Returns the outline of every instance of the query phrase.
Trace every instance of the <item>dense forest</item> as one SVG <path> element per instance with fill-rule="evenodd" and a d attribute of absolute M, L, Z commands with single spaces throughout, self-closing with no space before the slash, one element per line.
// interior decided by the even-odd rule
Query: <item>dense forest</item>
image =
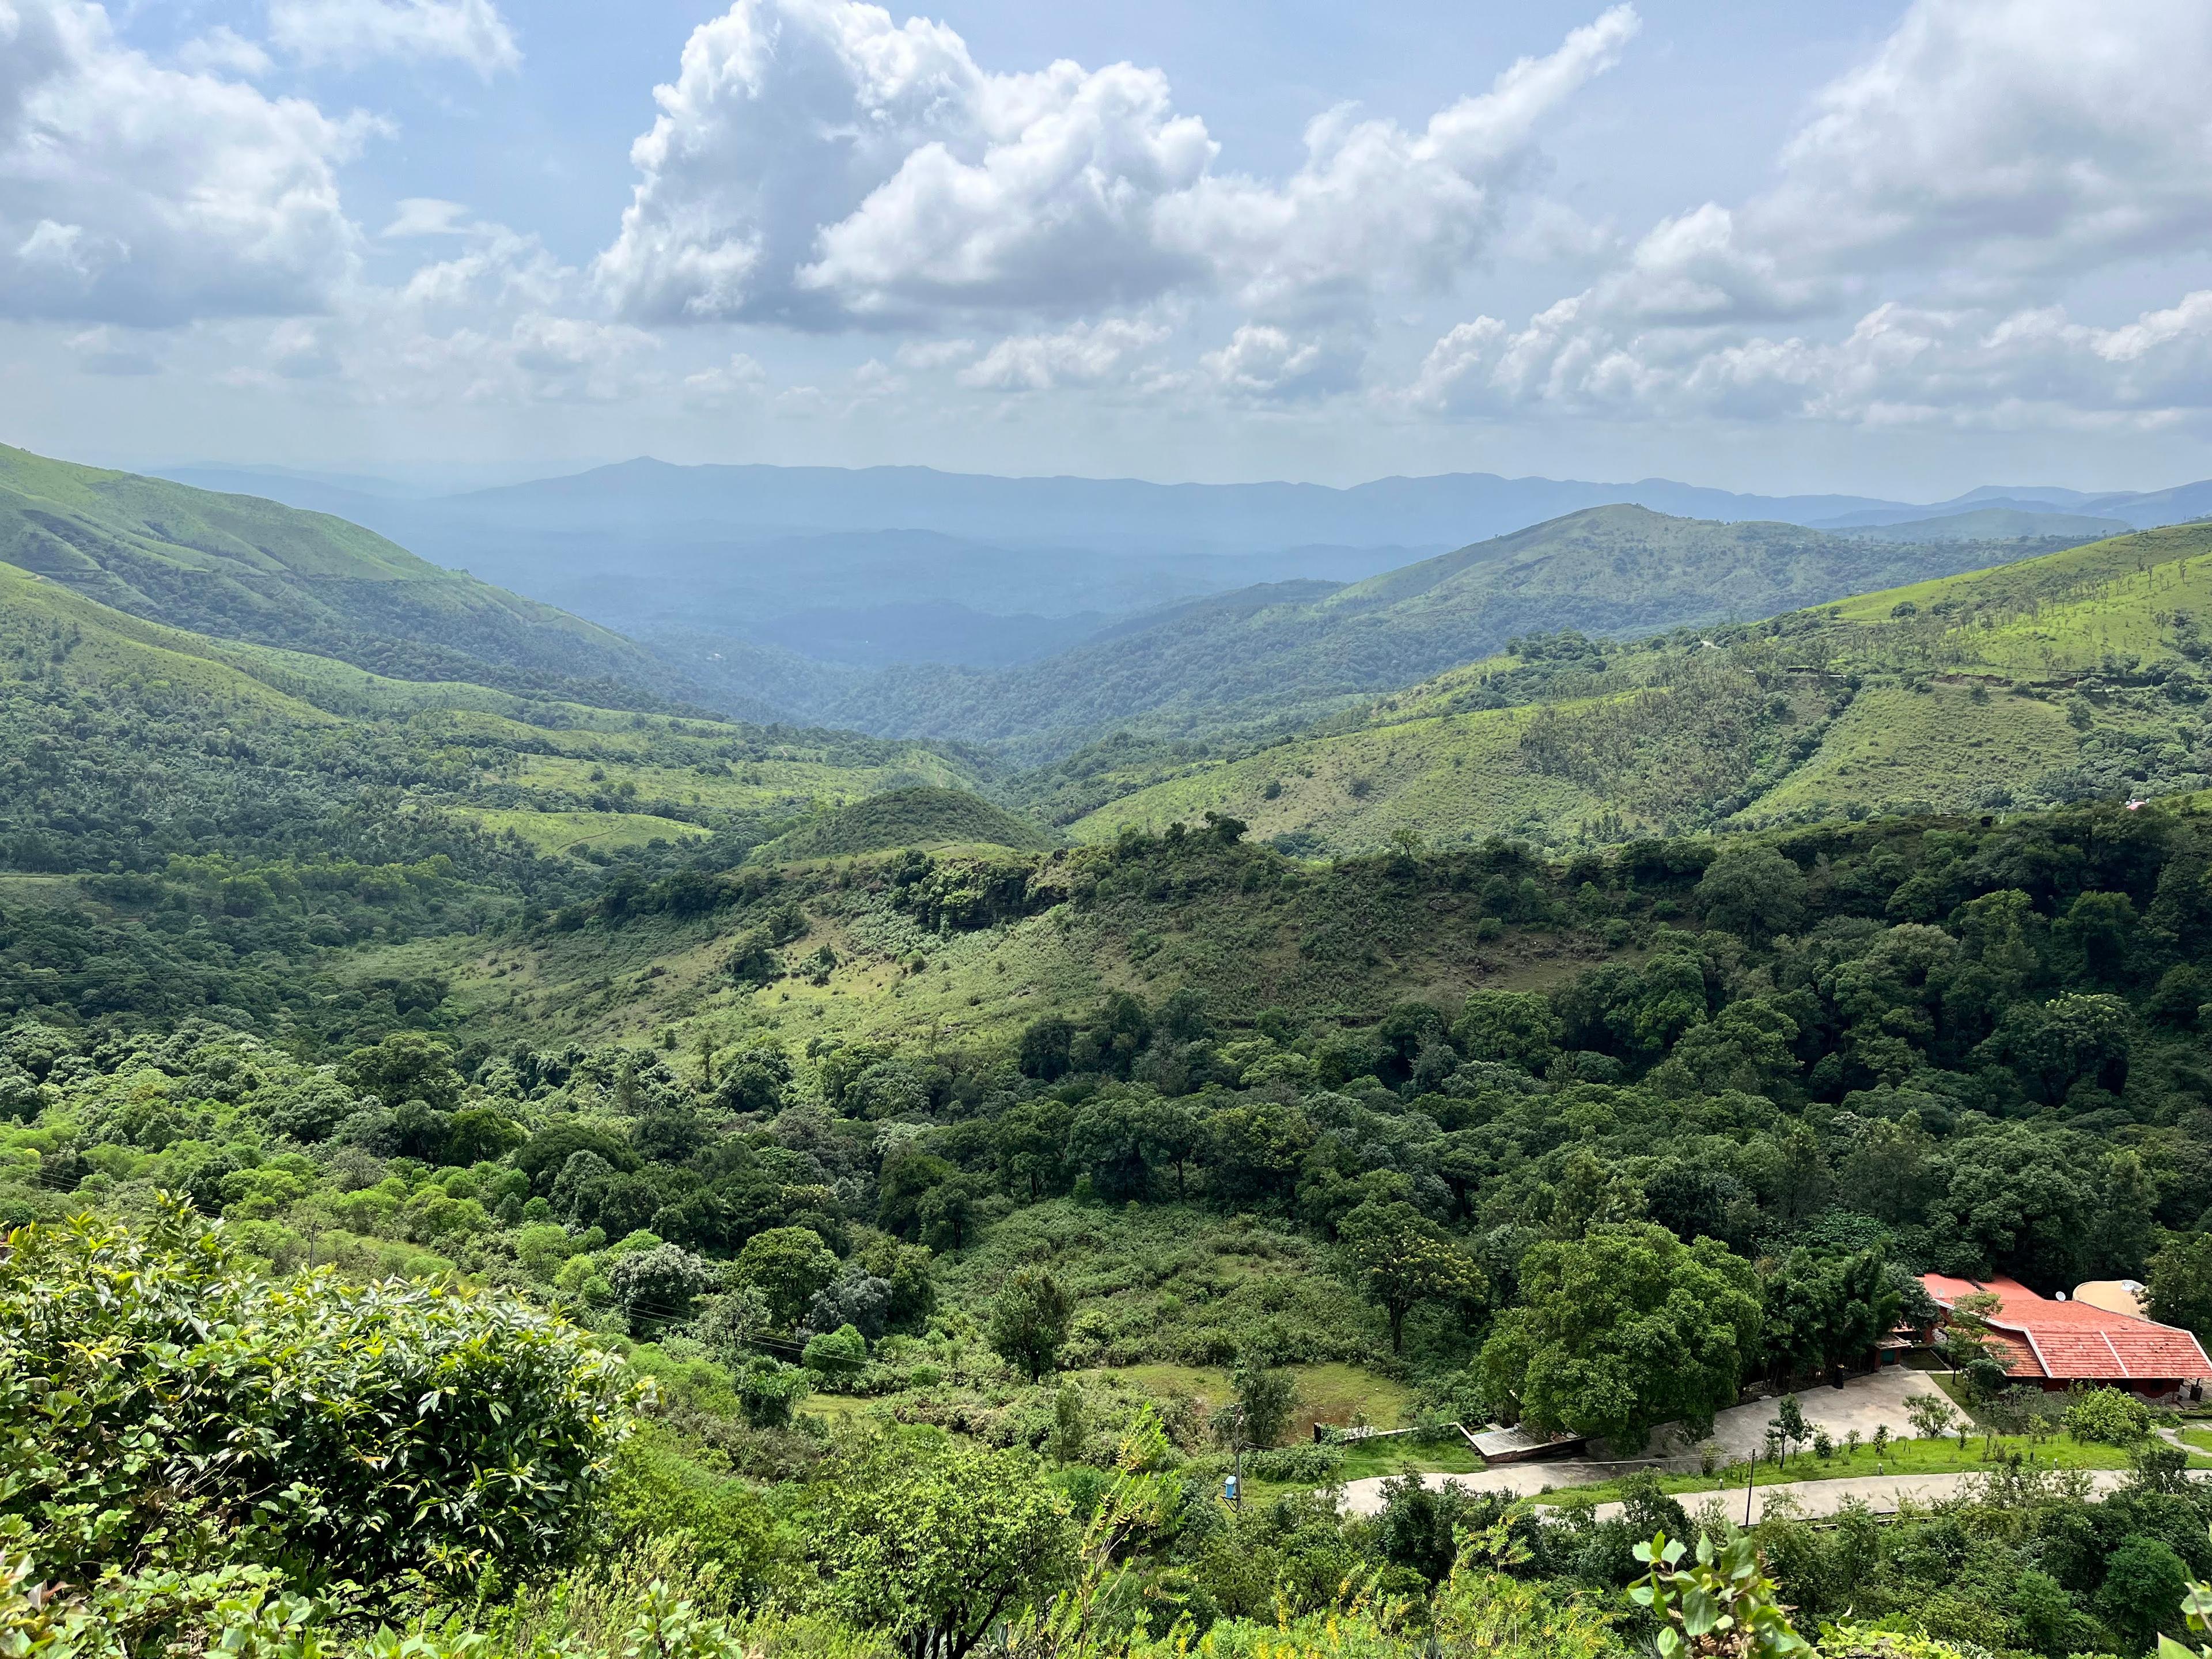
<path fill-rule="evenodd" d="M 450 1656 L 1413 1655 L 1823 1654 L 1917 1659 L 2144 1655 L 2212 1616 L 2212 1439 L 2204 1418 L 2105 1387 L 2050 1395 L 2014 1385 L 1973 1304 L 1915 1362 L 1911 1431 L 1831 1434 L 1817 1407 L 1894 1329 L 1936 1318 L 1921 1274 L 2009 1278 L 2052 1295 L 2093 1279 L 2142 1279 L 2152 1316 L 2212 1339 L 2212 818 L 2199 809 L 2202 682 L 2186 609 L 2196 541 L 2112 544 L 1928 591 L 1642 645 L 1554 632 L 1341 714 L 1298 743 L 1399 743 L 1410 722 L 1511 718 L 1513 768 L 1610 803 L 1571 835 L 1525 836 L 1377 817 L 1340 846 L 1204 801 L 1115 826 L 1083 822 L 1132 770 L 1215 776 L 1214 759 L 1136 732 L 1024 775 L 1005 756 L 709 717 L 640 682 L 606 699 L 519 659 L 434 683 L 430 660 L 323 653 L 310 601 L 366 618 L 354 589 L 276 572 L 214 519 L 73 574 L 0 568 L 0 1638 L 10 1654 Z M 2075 783 L 1940 811 L 1896 779 L 1849 802 L 1786 787 L 1831 740 L 1883 700 L 1961 727 L 2029 704 L 2069 733 Z M 1480 1468 L 1462 1425 L 1593 1447 L 1511 1490 Z M 1837 1480 L 1908 1475 L 1950 1483 L 1890 1507 L 1798 1502 Z M 149 515 L 122 475 L 96 475 L 72 512 Z M 2110 624 L 2087 666 L 2061 661 L 2081 605 Z M 1279 799 L 1320 781 L 1266 752 Z M 334 530 L 317 557 L 391 556 Z M 1981 684 L 1995 662 L 2033 695 Z"/>

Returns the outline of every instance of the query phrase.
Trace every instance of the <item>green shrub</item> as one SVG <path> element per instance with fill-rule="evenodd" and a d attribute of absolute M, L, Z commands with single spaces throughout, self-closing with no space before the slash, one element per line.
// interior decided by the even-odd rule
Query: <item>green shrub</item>
<path fill-rule="evenodd" d="M 28 1526 L 34 1567 L 46 1581 L 95 1579 L 102 1571 L 262 1563 L 298 1583 L 349 1578 L 375 1586 L 416 1571 L 442 1577 L 491 1563 L 527 1571 L 564 1559 L 578 1543 L 641 1386 L 568 1326 L 502 1296 L 418 1285 L 343 1285 L 328 1272 L 289 1279 L 265 1279 L 231 1252 L 223 1232 L 171 1202 L 142 1231 L 87 1216 L 15 1231 L 0 1278 L 0 1513 Z"/>
<path fill-rule="evenodd" d="M 2141 1400 L 2112 1388 L 2099 1388 L 2077 1393 L 2067 1404 L 2063 1415 L 2064 1426 L 2075 1439 L 2122 1446 L 2131 1446 L 2150 1436 L 2152 1426 L 2151 1409 Z"/>

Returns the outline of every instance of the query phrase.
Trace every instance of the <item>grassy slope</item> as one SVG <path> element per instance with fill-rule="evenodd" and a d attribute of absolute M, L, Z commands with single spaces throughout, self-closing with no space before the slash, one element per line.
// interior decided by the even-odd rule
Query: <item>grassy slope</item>
<path fill-rule="evenodd" d="M 1686 709 L 1680 735 L 1656 734 L 1657 768 L 1670 741 L 1688 765 L 1705 761 L 1710 800 L 1751 791 L 1716 817 L 1752 823 L 1789 814 L 1922 804 L 1964 811 L 1995 788 L 2015 790 L 2080 761 L 2089 736 L 2059 705 L 2085 675 L 2118 679 L 2097 690 L 2097 721 L 2107 732 L 2153 745 L 2166 741 L 2170 703 L 2123 683 L 2144 666 L 2182 660 L 2175 621 L 2212 605 L 2212 526 L 2191 526 L 2131 535 L 2003 567 L 1869 593 L 1787 619 L 1778 630 L 1715 630 L 1721 650 L 1679 636 L 1657 653 L 1613 653 L 1601 686 L 1656 685 L 1703 661 L 1782 692 L 1791 710 L 1745 708 L 1760 732 L 1723 754 L 1692 744 Z M 1558 846 L 1593 828 L 1601 840 L 1698 825 L 1694 814 L 1669 816 L 1633 764 L 1600 765 L 1563 776 L 1528 751 L 1529 708 L 1452 713 L 1516 660 L 1497 657 L 1455 669 L 1370 705 L 1349 730 L 1311 737 L 1231 762 L 1200 762 L 1076 819 L 1069 832 L 1079 840 L 1107 840 L 1127 823 L 1152 828 L 1216 810 L 1246 819 L 1260 835 L 1304 834 L 1317 851 L 1373 848 L 1401 827 L 1433 839 L 1475 839 L 1499 830 L 1539 833 Z M 1571 720 L 1601 721 L 1637 705 L 1638 693 L 1620 690 L 1605 704 L 1583 697 L 1543 700 Z M 1818 685 L 1846 706 L 1828 724 L 1804 696 Z M 1816 731 L 1819 742 L 1799 756 L 1790 746 Z"/>
<path fill-rule="evenodd" d="M 1303 583 L 1217 596 L 1129 626 L 1059 656 L 997 674 L 939 669 L 897 670 L 878 678 L 838 708 L 838 717 L 870 728 L 1006 744 L 1039 763 L 1068 752 L 1091 736 L 1127 726 L 1141 732 L 1261 735 L 1285 732 L 1348 703 L 1500 648 L 1514 634 L 1570 628 L 1615 635 L 1769 614 L 1936 570 L 1953 570 L 2033 550 L 2045 544 L 1882 544 L 1772 523 L 1712 524 L 1618 505 L 1586 510 L 1328 592 Z"/>
<path fill-rule="evenodd" d="M 214 636 L 333 656 L 402 679 L 454 678 L 542 690 L 611 679 L 627 683 L 634 697 L 681 691 L 661 665 L 631 642 L 599 626 L 423 560 L 356 524 L 248 496 L 222 495 L 132 474 L 76 465 L 0 446 L 0 561 L 44 574 L 121 611 Z"/>
<path fill-rule="evenodd" d="M 685 922 L 658 919 L 500 940 L 453 939 L 362 954 L 361 975 L 435 973 L 447 979 L 476 1030 L 520 1039 L 637 1040 L 664 1033 L 688 1046 L 703 1036 L 726 1045 L 750 1030 L 775 1031 L 796 1054 L 813 1036 L 899 1041 L 921 1048 L 1010 1042 L 1039 1013 L 1089 1010 L 1109 990 L 1132 989 L 1155 1001 L 1182 984 L 1199 985 L 1234 1024 L 1273 1006 L 1334 1012 L 1358 1022 L 1413 997 L 1453 1005 L 1476 986 L 1540 988 L 1578 971 L 1603 953 L 1588 937 L 1506 928 L 1501 937 L 1480 938 L 1476 893 L 1413 890 L 1376 862 L 1311 867 L 1249 848 L 1206 857 L 1195 877 L 1157 891 L 1123 890 L 1109 875 L 1092 897 L 1002 925 L 938 935 L 867 890 L 865 878 L 896 859 L 791 869 L 769 904 L 798 904 L 808 930 L 781 948 L 796 963 L 828 945 L 839 961 L 823 985 L 796 975 L 756 991 L 734 988 L 722 971 L 734 939 L 758 922 L 744 910 Z M 1046 856 L 1046 874 L 1078 883 L 1099 868 L 1097 853 L 1066 851 Z M 1011 857 L 985 851 L 944 857 L 981 865 Z"/>
<path fill-rule="evenodd" d="M 966 791 L 933 786 L 912 786 L 888 791 L 840 807 L 800 826 L 756 851 L 759 861 L 781 862 L 849 856 L 896 848 L 931 848 L 962 845 L 996 846 L 1032 851 L 1052 846 L 1052 839 L 1030 821 L 1018 817 Z"/>
<path fill-rule="evenodd" d="M 441 742 L 463 773 L 423 799 L 468 813 L 494 830 L 512 828 L 544 850 L 603 851 L 705 833 L 735 817 L 784 817 L 852 801 L 919 778 L 951 785 L 973 781 L 971 775 L 933 752 L 912 744 L 630 712 L 528 697 L 470 683 L 389 680 L 351 665 L 304 653 L 215 640 L 116 611 L 52 580 L 0 563 L 0 643 L 20 673 L 44 675 L 211 732 L 238 725 L 359 735 L 365 746 L 376 734 L 404 732 L 428 745 Z"/>

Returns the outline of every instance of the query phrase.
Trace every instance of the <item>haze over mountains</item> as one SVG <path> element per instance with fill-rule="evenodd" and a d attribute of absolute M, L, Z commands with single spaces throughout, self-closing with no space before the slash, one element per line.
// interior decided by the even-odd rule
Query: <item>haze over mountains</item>
<path fill-rule="evenodd" d="M 912 663 L 999 669 L 1049 656 L 1109 626 L 1196 598 L 1273 581 L 1358 580 L 1589 507 L 1621 504 L 1715 522 L 1772 520 L 1912 542 L 2091 537 L 2212 514 L 2212 482 L 2145 494 L 2094 495 L 2056 488 L 1990 486 L 1929 506 L 1844 495 L 1757 495 L 1650 478 L 1629 484 L 1466 474 L 1380 480 L 1348 489 L 1297 483 L 1159 484 L 1129 479 L 990 477 L 910 467 L 678 466 L 643 459 L 564 477 L 461 494 L 432 495 L 385 480 L 248 468 L 178 467 L 162 475 L 205 489 L 255 495 L 364 524 L 431 561 L 480 576 L 642 639 L 665 635 L 668 651 L 690 664 L 719 661 L 725 693 L 793 709 L 826 708 L 850 693 L 851 671 Z"/>

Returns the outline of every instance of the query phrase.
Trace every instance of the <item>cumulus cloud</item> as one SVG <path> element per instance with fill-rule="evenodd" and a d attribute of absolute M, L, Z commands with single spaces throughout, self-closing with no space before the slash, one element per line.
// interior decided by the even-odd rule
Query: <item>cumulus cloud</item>
<path fill-rule="evenodd" d="M 1838 269 L 1912 265 L 1964 254 L 1996 272 L 2082 268 L 2136 253 L 2197 247 L 2212 228 L 2212 114 L 2203 93 L 2212 75 L 2212 9 L 2196 0 L 1919 0 L 1872 58 L 1827 87 L 1780 157 L 1782 182 L 1752 210 L 1755 233 Z"/>
<path fill-rule="evenodd" d="M 273 0 L 269 11 L 271 41 L 287 55 L 311 65 L 331 64 L 353 69 L 379 59 L 459 61 L 484 76 L 520 65 L 520 53 L 510 28 L 491 0 Z"/>
<path fill-rule="evenodd" d="M 1217 147 L 1198 117 L 1176 112 L 1164 74 L 1123 63 L 1090 71 L 1066 60 L 1030 74 L 986 71 L 949 27 L 850 0 L 740 0 L 690 38 L 675 81 L 656 90 L 661 114 L 632 150 L 641 176 L 617 238 L 598 260 L 599 279 L 629 318 L 650 322 L 765 320 L 816 329 L 896 324 L 963 313 L 1091 313 L 1182 295 L 1223 293 L 1257 308 L 1358 306 L 1379 289 L 1442 286 L 1481 252 L 1526 173 L 1542 118 L 1615 59 L 1638 25 L 1625 5 L 1572 32 L 1553 54 L 1515 64 L 1485 94 L 1460 100 L 1417 131 L 1340 109 L 1310 125 L 1302 166 L 1279 183 L 1217 171 Z"/>
<path fill-rule="evenodd" d="M 334 121 L 305 100 L 268 98 L 252 86 L 207 73 L 161 67 L 117 41 L 104 9 L 80 0 L 0 0 L 0 314 L 158 325 L 210 315 L 293 313 L 320 307 L 355 267 L 359 234 L 341 210 L 335 167 L 356 151 L 368 128 L 362 121 Z"/>
<path fill-rule="evenodd" d="M 2212 122 L 2200 89 L 2212 81 L 2212 13 L 2196 0 L 2122 0 L 2089 9 L 2059 0 L 1919 0 L 1872 57 L 1824 89 L 1780 154 L 1775 185 L 1734 210 L 1712 204 L 1663 220 L 1587 289 L 1550 304 L 1517 328 L 1486 315 L 1438 337 L 1406 392 L 1412 405 L 1437 411 L 1496 412 L 1538 405 L 1587 414 L 1810 417 L 1881 424 L 1917 421 L 2154 424 L 2212 404 L 2207 300 L 2196 294 L 2118 325 L 2096 325 L 2069 314 L 2069 287 L 2091 268 L 2203 245 L 2212 235 Z"/>
<path fill-rule="evenodd" d="M 1347 347 L 1316 339 L 1299 339 L 1273 325 L 1246 324 L 1237 328 L 1225 346 L 1200 356 L 1200 368 L 1215 387 L 1233 396 L 1261 401 L 1291 401 L 1319 397 L 1348 389 L 1357 382 L 1361 354 Z"/>
<path fill-rule="evenodd" d="M 1061 386 L 1096 386 L 1127 374 L 1132 358 L 1167 339 L 1170 331 L 1156 320 L 1115 318 L 1078 325 L 1059 331 L 1005 337 L 954 378 L 966 388 L 1020 392 L 1048 391 Z"/>
<path fill-rule="evenodd" d="M 82 372 L 96 375 L 125 377 L 146 376 L 161 373 L 161 362 L 147 343 L 126 337 L 122 331 L 103 325 L 73 335 L 66 341 Z"/>

